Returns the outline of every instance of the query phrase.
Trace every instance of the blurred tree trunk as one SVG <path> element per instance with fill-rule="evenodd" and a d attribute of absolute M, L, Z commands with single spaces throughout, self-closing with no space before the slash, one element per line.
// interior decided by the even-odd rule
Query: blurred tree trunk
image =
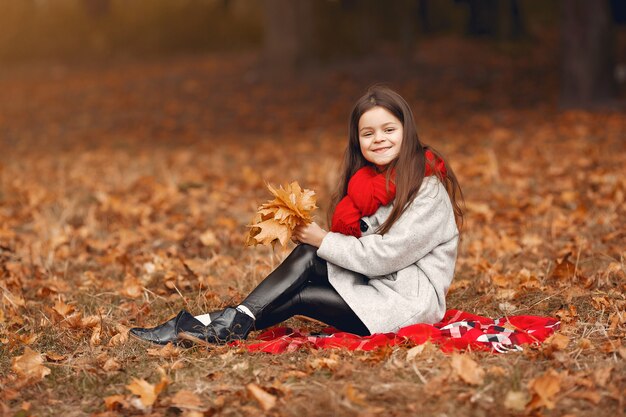
<path fill-rule="evenodd" d="M 615 37 L 609 4 L 609 0 L 590 1 L 586 0 L 562 0 L 561 9 L 561 43 L 562 43 L 560 100 L 563 107 L 586 107 L 595 103 L 613 98 L 616 94 L 617 90 L 613 74 L 615 58 Z"/>
<path fill-rule="evenodd" d="M 278 77 L 293 75 L 299 69 L 312 61 L 316 55 L 314 40 L 314 15 L 313 0 L 265 0 L 263 4 L 264 24 L 264 63 L 269 76 Z"/>
<path fill-rule="evenodd" d="M 412 63 L 413 56 L 416 47 L 417 25 L 418 20 L 420 17 L 420 12 L 419 8 L 420 6 L 416 0 L 404 0 L 400 3 L 401 9 L 401 32 L 400 36 L 401 38 L 403 61 L 408 65 Z"/>
<path fill-rule="evenodd" d="M 510 0 L 506 1 L 496 0 L 454 0 L 458 3 L 467 3 L 469 14 L 467 26 L 467 34 L 471 36 L 484 36 L 505 39 L 518 39 L 524 37 L 527 33 L 524 21 L 524 16 L 518 0 Z"/>
<path fill-rule="evenodd" d="M 467 3 L 469 7 L 469 18 L 467 30 L 468 34 L 472 36 L 483 36 L 481 35 L 493 36 L 497 34 L 497 19 L 499 12 L 499 0 L 460 0 Z"/>

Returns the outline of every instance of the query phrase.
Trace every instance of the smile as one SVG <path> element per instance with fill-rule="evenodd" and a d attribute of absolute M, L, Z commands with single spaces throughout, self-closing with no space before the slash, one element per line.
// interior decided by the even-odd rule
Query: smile
<path fill-rule="evenodd" d="M 391 148 L 391 146 L 387 147 L 381 148 L 379 148 L 372 150 L 373 152 L 378 153 L 382 153 Z"/>

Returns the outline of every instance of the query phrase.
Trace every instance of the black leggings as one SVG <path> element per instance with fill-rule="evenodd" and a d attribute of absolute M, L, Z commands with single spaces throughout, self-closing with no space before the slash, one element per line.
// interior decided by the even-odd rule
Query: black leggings
<path fill-rule="evenodd" d="M 297 246 L 283 262 L 258 285 L 240 304 L 245 305 L 256 316 L 255 329 L 260 330 L 270 327 L 295 315 L 303 315 L 323 322 L 340 330 L 359 335 L 370 335 L 369 331 L 366 327 L 328 281 L 327 263 L 316 255 L 317 249 L 310 245 L 302 244 Z M 212 320 L 222 311 L 210 313 Z"/>

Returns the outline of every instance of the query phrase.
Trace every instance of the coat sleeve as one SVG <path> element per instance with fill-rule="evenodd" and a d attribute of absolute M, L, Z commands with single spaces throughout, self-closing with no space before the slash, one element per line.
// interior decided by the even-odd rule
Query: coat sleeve
<path fill-rule="evenodd" d="M 358 238 L 331 232 L 327 234 L 317 252 L 322 259 L 346 269 L 371 277 L 384 276 L 398 271 L 414 264 L 440 244 L 448 241 L 458 234 L 450 201 L 445 189 L 438 180 L 425 181 L 416 198 L 385 235 L 373 234 Z"/>

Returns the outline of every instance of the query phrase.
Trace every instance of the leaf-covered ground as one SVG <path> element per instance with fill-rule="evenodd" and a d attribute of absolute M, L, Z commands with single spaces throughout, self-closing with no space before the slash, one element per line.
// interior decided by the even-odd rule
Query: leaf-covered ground
<path fill-rule="evenodd" d="M 626 117 L 617 111 L 557 111 L 555 38 L 546 38 L 544 50 L 527 46 L 506 47 L 448 39 L 423 41 L 412 68 L 388 59 L 368 60 L 305 73 L 300 79 L 276 84 L 264 82 L 255 55 L 181 57 L 144 62 L 117 62 L 102 66 L 32 66 L 0 71 L 0 413 L 15 416 L 220 415 L 314 416 L 495 415 L 614 416 L 624 411 L 626 234 Z M 455 279 L 447 306 L 491 317 L 521 314 L 553 316 L 563 321 L 557 336 L 540 346 L 502 355 L 472 352 L 449 356 L 428 345 L 421 352 L 406 346 L 372 352 L 302 350 L 281 355 L 253 354 L 228 347 L 180 349 L 151 347 L 127 338 L 128 327 L 157 324 L 184 308 L 196 314 L 239 302 L 289 251 L 244 247 L 246 228 L 259 204 L 270 198 L 264 183 L 282 184 L 293 181 L 317 192 L 321 224 L 343 150 L 349 109 L 370 83 L 388 80 L 413 106 L 422 140 L 445 153 L 459 178 L 466 198 L 467 212 Z M 320 324 L 294 317 L 288 324 L 321 329 Z"/>

